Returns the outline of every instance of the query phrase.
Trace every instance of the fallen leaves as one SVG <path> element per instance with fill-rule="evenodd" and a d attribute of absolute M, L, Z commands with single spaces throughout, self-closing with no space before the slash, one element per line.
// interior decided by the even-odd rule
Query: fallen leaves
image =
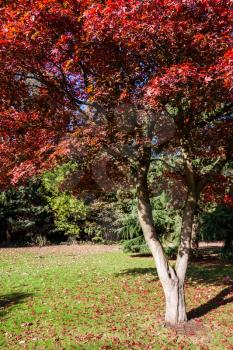
<path fill-rule="evenodd" d="M 67 249 L 68 255 L 61 254 L 60 247 L 51 247 L 42 253 L 44 260 L 34 258 L 35 251 L 31 249 L 15 250 L 15 254 L 2 250 L 0 264 L 2 276 L 4 294 L 17 287 L 22 292 L 26 290 L 32 292 L 30 297 L 23 299 L 21 303 L 16 302 L 5 307 L 5 313 L 1 320 L 0 330 L 9 349 L 69 349 L 77 347 L 81 349 L 117 349 L 121 350 L 186 349 L 214 350 L 229 349 L 232 345 L 232 303 L 228 303 L 216 306 L 214 302 L 211 309 L 202 316 L 193 320 L 184 330 L 172 330 L 162 327 L 164 310 L 164 301 L 163 292 L 154 272 L 152 258 L 131 258 L 119 252 L 94 254 L 89 254 L 89 246 L 86 254 L 79 255 L 79 251 L 84 252 L 84 247 L 74 247 Z M 219 293 L 230 286 L 232 279 L 230 266 L 206 266 L 195 264 L 190 267 L 191 281 L 189 278 L 186 292 L 189 311 L 209 302 Z M 130 272 L 140 268 L 140 274 Z M 232 297 L 230 289 L 228 294 L 224 299 Z M 10 277 L 7 271 L 11 271 Z M 69 249 L 73 251 L 71 255 Z"/>

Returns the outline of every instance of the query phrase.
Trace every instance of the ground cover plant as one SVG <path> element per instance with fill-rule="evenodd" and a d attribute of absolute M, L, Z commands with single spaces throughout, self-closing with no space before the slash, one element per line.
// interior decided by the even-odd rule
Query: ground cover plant
<path fill-rule="evenodd" d="M 82 246 L 9 249 L 1 249 L 0 260 L 1 279 L 0 304 L 0 349 L 49 349 L 81 350 L 108 349 L 203 349 L 232 349 L 233 345 L 233 286 L 232 266 L 228 264 L 221 264 L 216 261 L 203 264 L 197 263 L 190 264 L 187 280 L 187 302 L 188 316 L 193 318 L 197 331 L 189 330 L 184 334 L 162 327 L 164 298 L 162 289 L 156 274 L 152 257 L 133 257 L 123 254 L 117 247 L 89 246 Z"/>

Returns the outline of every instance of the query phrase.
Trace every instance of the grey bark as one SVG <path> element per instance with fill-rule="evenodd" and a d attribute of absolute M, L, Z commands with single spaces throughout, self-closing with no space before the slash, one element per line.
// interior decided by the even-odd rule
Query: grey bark
<path fill-rule="evenodd" d="M 176 270 L 178 278 L 179 278 L 183 283 L 185 278 L 188 262 L 189 254 L 191 246 L 191 241 L 192 229 L 194 217 L 194 215 L 196 207 L 196 199 L 192 194 L 188 194 L 186 202 L 183 213 L 183 217 L 181 231 L 181 241 L 178 253 L 176 264 Z"/>
<path fill-rule="evenodd" d="M 181 234 L 181 241 L 177 257 L 175 268 L 170 266 L 167 259 L 162 246 L 159 240 L 153 223 L 152 210 L 150 203 L 147 177 L 150 161 L 150 152 L 142 152 L 137 181 L 138 211 L 138 215 L 141 227 L 146 241 L 152 253 L 157 268 L 158 276 L 161 282 L 164 292 L 166 302 L 165 323 L 173 326 L 187 321 L 186 309 L 185 302 L 184 285 L 191 245 L 192 231 L 194 223 L 194 217 L 201 192 L 209 179 L 214 174 L 225 164 L 226 160 L 217 164 L 208 175 L 204 177 L 204 180 L 198 182 L 192 160 L 192 152 L 188 140 L 180 138 L 180 143 L 185 169 L 185 175 L 188 192 L 187 199 L 184 207 Z"/>
<path fill-rule="evenodd" d="M 161 282 L 164 292 L 166 304 L 165 320 L 165 324 L 173 326 L 179 323 L 183 323 L 187 321 L 184 290 L 184 281 L 187 268 L 191 237 L 192 223 L 195 207 L 195 202 L 192 196 L 189 196 L 185 205 L 181 235 L 181 243 L 178 257 L 176 267 L 175 269 L 170 265 L 159 240 L 153 223 L 152 210 L 149 197 L 149 193 L 147 181 L 147 176 L 149 165 L 145 163 L 142 164 L 138 175 L 137 188 L 138 212 L 139 221 L 146 241 L 152 253 L 156 266 L 159 278 Z"/>

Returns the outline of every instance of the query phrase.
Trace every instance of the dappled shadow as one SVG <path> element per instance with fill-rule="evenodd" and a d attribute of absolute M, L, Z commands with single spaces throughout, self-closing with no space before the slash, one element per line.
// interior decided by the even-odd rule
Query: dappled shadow
<path fill-rule="evenodd" d="M 134 253 L 129 256 L 133 258 L 136 257 L 141 257 L 146 258 L 144 257 L 152 258 L 152 253 L 148 252 L 149 253 Z"/>
<path fill-rule="evenodd" d="M 225 289 L 222 290 L 215 296 L 205 303 L 195 308 L 188 312 L 188 320 L 193 319 L 201 317 L 205 315 L 209 312 L 227 304 L 233 303 L 233 281 L 232 266 L 231 264 L 215 263 L 209 263 L 206 265 L 199 264 L 195 264 L 191 263 L 189 267 L 186 281 L 189 286 L 205 286 L 207 287 L 211 285 L 214 286 L 221 286 Z M 132 268 L 123 270 L 115 276 L 130 275 L 151 275 L 151 282 L 158 280 L 157 274 L 155 268 L 137 268 Z"/>
<path fill-rule="evenodd" d="M 209 262 L 207 263 L 190 263 L 187 274 L 186 281 L 190 285 L 199 283 L 203 285 L 228 286 L 233 282 L 232 264 L 224 263 Z M 156 268 L 149 268 L 133 267 L 135 268 L 125 269 L 115 274 L 116 276 L 131 275 L 146 275 L 150 274 L 153 278 L 153 279 L 157 279 L 157 273 Z"/>
<path fill-rule="evenodd" d="M 233 285 L 231 285 L 220 292 L 214 297 L 212 298 L 207 302 L 195 308 L 188 312 L 187 317 L 188 315 L 188 319 L 192 319 L 201 317 L 205 315 L 209 312 L 218 308 L 219 307 L 233 302 L 233 296 L 228 297 L 229 295 L 233 293 Z"/>
<path fill-rule="evenodd" d="M 12 293 L 0 296 L 0 317 L 1 317 L 8 313 L 11 309 L 15 305 L 23 303 L 26 299 L 32 296 L 32 294 L 30 293 L 26 293 L 14 292 L 16 293 Z"/>
<path fill-rule="evenodd" d="M 141 275 L 150 274 L 154 276 L 157 276 L 157 273 L 155 268 L 133 268 L 129 269 L 125 269 L 120 272 L 115 274 L 116 276 L 129 275 Z"/>
<path fill-rule="evenodd" d="M 232 264 L 228 264 L 212 262 L 213 263 L 207 262 L 209 263 L 191 263 L 188 269 L 186 281 L 190 284 L 194 283 L 209 286 L 207 285 L 222 286 L 230 286 L 233 281 L 233 275 Z"/>

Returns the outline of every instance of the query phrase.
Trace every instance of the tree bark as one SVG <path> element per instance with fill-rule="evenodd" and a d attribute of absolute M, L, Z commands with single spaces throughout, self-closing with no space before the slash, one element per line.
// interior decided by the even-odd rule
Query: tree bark
<path fill-rule="evenodd" d="M 148 165 L 144 163 L 141 167 L 138 178 L 137 187 L 138 215 L 140 224 L 146 241 L 152 253 L 156 266 L 159 278 L 161 282 L 164 292 L 166 303 L 165 321 L 166 325 L 173 326 L 177 325 L 179 323 L 183 323 L 187 321 L 184 291 L 184 275 L 181 279 L 174 268 L 169 265 L 168 260 L 165 254 L 162 246 L 155 231 L 152 214 L 152 210 L 149 197 L 149 193 L 147 181 Z"/>
<path fill-rule="evenodd" d="M 186 308 L 184 290 L 184 284 L 180 282 L 177 277 L 177 280 L 173 282 L 173 285 L 163 291 L 165 292 L 166 304 L 165 323 L 170 326 L 173 326 L 180 323 L 184 323 L 187 321 Z"/>
<path fill-rule="evenodd" d="M 183 213 L 183 217 L 181 231 L 181 241 L 178 253 L 176 264 L 176 272 L 178 277 L 182 284 L 184 281 L 187 269 L 188 263 L 189 254 L 191 246 L 191 237 L 195 211 L 196 210 L 197 200 L 193 194 L 189 192 L 186 202 Z"/>
<path fill-rule="evenodd" d="M 178 253 L 175 269 L 176 279 L 173 279 L 172 287 L 168 288 L 168 291 L 165 290 L 166 304 L 166 311 L 165 320 L 167 324 L 173 325 L 179 323 L 183 323 L 187 321 L 186 306 L 185 300 L 184 285 L 185 279 L 188 263 L 189 254 L 191 245 L 191 239 L 195 210 L 196 210 L 197 200 L 192 194 L 189 194 L 187 198 L 183 213 L 183 216 L 181 232 L 181 241 Z"/>
<path fill-rule="evenodd" d="M 145 239 L 152 253 L 156 266 L 159 278 L 161 282 L 164 292 L 166 302 L 165 323 L 170 326 L 174 326 L 179 323 L 183 323 L 187 321 L 185 301 L 184 290 L 184 279 L 179 279 L 175 270 L 170 266 L 163 250 L 162 246 L 157 237 L 154 227 L 152 217 L 152 212 L 149 199 L 146 194 L 142 195 L 142 193 L 138 197 L 138 211 L 139 219 Z"/>

